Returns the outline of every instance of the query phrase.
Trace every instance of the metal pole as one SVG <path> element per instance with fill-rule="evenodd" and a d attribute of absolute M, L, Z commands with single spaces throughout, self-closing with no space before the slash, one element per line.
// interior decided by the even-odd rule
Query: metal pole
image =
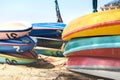
<path fill-rule="evenodd" d="M 58 2 L 59 1 L 55 0 L 55 7 L 57 18 L 58 19 L 57 22 L 63 23 L 62 17 L 61 16 L 59 7 Z"/>
<path fill-rule="evenodd" d="M 98 12 L 97 7 L 97 0 L 92 0 L 93 6 L 93 12 Z"/>

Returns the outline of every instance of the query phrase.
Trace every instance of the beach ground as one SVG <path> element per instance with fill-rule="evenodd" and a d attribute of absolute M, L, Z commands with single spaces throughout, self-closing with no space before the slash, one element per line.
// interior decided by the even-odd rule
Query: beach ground
<path fill-rule="evenodd" d="M 29 65 L 14 65 L 4 64 L 0 64 L 0 80 L 106 80 L 98 77 L 93 76 L 80 73 L 78 73 L 72 72 L 68 70 L 65 68 L 65 64 L 67 60 L 67 58 L 63 57 L 52 57 L 48 56 L 40 55 L 38 57 L 38 61 L 36 63 Z"/>

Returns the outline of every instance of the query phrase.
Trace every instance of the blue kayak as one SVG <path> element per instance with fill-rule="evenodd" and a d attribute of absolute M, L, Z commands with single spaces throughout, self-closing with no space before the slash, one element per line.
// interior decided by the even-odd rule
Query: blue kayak
<path fill-rule="evenodd" d="M 63 30 L 66 25 L 67 24 L 61 23 L 34 23 L 32 24 L 33 28 L 29 35 L 31 36 L 40 37 L 54 38 L 61 38 L 61 35 Z"/>
<path fill-rule="evenodd" d="M 35 44 L 35 42 L 31 37 L 27 36 L 24 36 L 16 39 L 10 40 L 0 40 L 0 52 L 10 52 L 14 53 L 18 52 L 22 52 L 26 51 L 31 50 L 34 48 Z"/>

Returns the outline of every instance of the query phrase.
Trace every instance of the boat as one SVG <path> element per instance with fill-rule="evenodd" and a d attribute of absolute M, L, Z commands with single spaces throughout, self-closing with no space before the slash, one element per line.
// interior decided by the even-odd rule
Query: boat
<path fill-rule="evenodd" d="M 35 37 L 37 40 L 37 45 L 36 46 L 46 47 L 51 48 L 60 49 L 62 45 L 64 42 L 62 39 L 57 39 L 51 38 L 39 37 Z"/>
<path fill-rule="evenodd" d="M 120 24 L 120 18 L 119 13 L 120 15 L 120 9 L 118 9 L 114 10 L 102 11 L 100 12 L 92 13 L 79 17 L 76 19 L 75 19 L 68 24 L 67 25 L 64 29 L 62 35 L 62 40 L 66 40 L 65 41 L 69 40 L 73 38 L 84 37 L 90 37 L 99 36 L 114 35 L 120 35 L 120 26 L 119 28 Z M 87 25 L 86 23 L 87 21 Z"/>
<path fill-rule="evenodd" d="M 26 58 L 33 59 L 37 59 L 38 56 L 34 50 L 29 50 L 31 51 L 18 52 L 16 54 L 12 53 L 2 53 L 0 54 L 4 54 L 12 56 L 15 56 L 21 58 Z"/>
<path fill-rule="evenodd" d="M 112 58 L 108 58 L 92 57 L 68 57 L 68 60 L 66 64 L 66 68 L 70 71 L 74 72 L 87 74 L 100 77 L 104 78 L 108 80 L 119 80 L 120 78 L 120 59 Z"/>
<path fill-rule="evenodd" d="M 37 44 L 35 48 L 34 46 L 34 48 L 36 52 L 36 53 L 45 55 L 50 56 L 59 56 L 59 57 L 63 56 L 63 50 L 61 49 L 64 44 L 64 41 L 60 39 L 47 38 L 43 37 L 37 37 Z"/>
<path fill-rule="evenodd" d="M 14 64 L 14 65 L 18 64 L 16 65 L 21 64 L 28 64 L 35 63 L 37 60 L 37 56 L 35 52 L 29 51 L 24 51 L 26 52 L 16 53 L 18 54 L 10 53 L 0 53 L 0 63 Z"/>
<path fill-rule="evenodd" d="M 76 72 L 81 74 L 85 74 L 98 77 L 100 78 L 98 80 L 102 78 L 105 78 L 101 80 L 120 80 L 120 76 L 118 75 L 120 75 L 120 71 L 118 70 L 119 71 L 114 70 L 116 71 L 110 70 L 99 70 L 85 69 L 69 69 L 69 71 Z"/>
<path fill-rule="evenodd" d="M 120 59 L 116 58 L 118 59 L 114 58 L 100 57 L 85 57 L 87 56 L 83 57 L 79 56 L 77 57 L 78 56 L 74 57 L 69 57 L 67 63 L 66 62 L 66 67 L 69 69 L 84 69 L 99 70 L 120 70 L 120 66 L 119 68 L 120 64 Z"/>
<path fill-rule="evenodd" d="M 72 39 L 68 41 L 65 47 L 64 54 L 63 52 L 64 56 L 68 57 L 73 56 L 85 56 L 100 57 L 105 57 L 116 58 L 120 58 L 120 53 L 119 55 L 120 49 L 120 36 L 100 36 L 102 37 L 98 36 L 100 37 L 92 37 L 80 38 Z"/>
<path fill-rule="evenodd" d="M 63 52 L 65 52 L 60 49 L 51 48 L 45 47 L 38 47 L 40 46 L 34 48 L 36 53 L 39 54 L 50 56 L 61 57 L 63 57 Z"/>
<path fill-rule="evenodd" d="M 113 10 L 109 10 L 100 12 L 97 11 L 97 1 L 99 0 L 92 0 L 93 2 L 93 13 L 85 15 L 86 16 L 79 17 L 76 19 L 75 19 L 68 24 L 67 25 L 64 29 L 62 35 L 62 40 L 67 41 L 68 41 L 65 47 L 64 53 L 63 53 L 66 58 L 67 56 L 66 68 L 71 71 L 74 72 L 87 74 L 104 78 L 108 80 L 108 79 L 113 80 L 120 80 L 120 76 L 119 78 L 120 72 L 120 56 L 119 51 L 120 53 L 120 48 L 119 44 L 120 42 L 119 38 L 120 34 L 119 29 L 120 31 L 120 18 L 119 13 L 120 15 L 120 9 Z M 119 0 L 115 0 L 113 1 L 117 1 Z"/>
<path fill-rule="evenodd" d="M 32 25 L 30 23 L 21 21 L 17 21 L 15 22 L 8 22 L 0 23 L 0 37 L 1 35 L 0 40 L 12 39 L 15 39 L 29 34 L 29 33 L 32 29 Z"/>
<path fill-rule="evenodd" d="M 32 50 L 35 46 L 36 44 L 33 39 L 29 36 L 24 36 L 16 39 L 6 40 L 0 40 L 0 52 L 7 52 L 12 53 L 10 52 L 14 53 L 27 51 Z"/>
<path fill-rule="evenodd" d="M 120 9 L 120 0 L 113 0 L 109 2 L 100 7 L 100 8 L 102 11 L 115 9 Z"/>
<path fill-rule="evenodd" d="M 32 31 L 28 34 L 31 36 L 36 37 L 40 37 L 53 38 L 61 38 L 61 35 L 63 30 L 66 25 L 67 24 L 61 23 L 34 23 L 32 24 L 33 28 Z"/>

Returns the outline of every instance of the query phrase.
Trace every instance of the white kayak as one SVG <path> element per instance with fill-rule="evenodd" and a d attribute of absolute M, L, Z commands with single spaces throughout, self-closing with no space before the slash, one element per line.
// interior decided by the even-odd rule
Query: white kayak
<path fill-rule="evenodd" d="M 21 21 L 17 22 L 18 21 L 14 22 L 8 22 L 0 23 L 0 40 L 9 39 L 13 39 L 21 37 L 29 34 L 29 33 L 32 29 L 32 25 L 30 23 Z"/>

